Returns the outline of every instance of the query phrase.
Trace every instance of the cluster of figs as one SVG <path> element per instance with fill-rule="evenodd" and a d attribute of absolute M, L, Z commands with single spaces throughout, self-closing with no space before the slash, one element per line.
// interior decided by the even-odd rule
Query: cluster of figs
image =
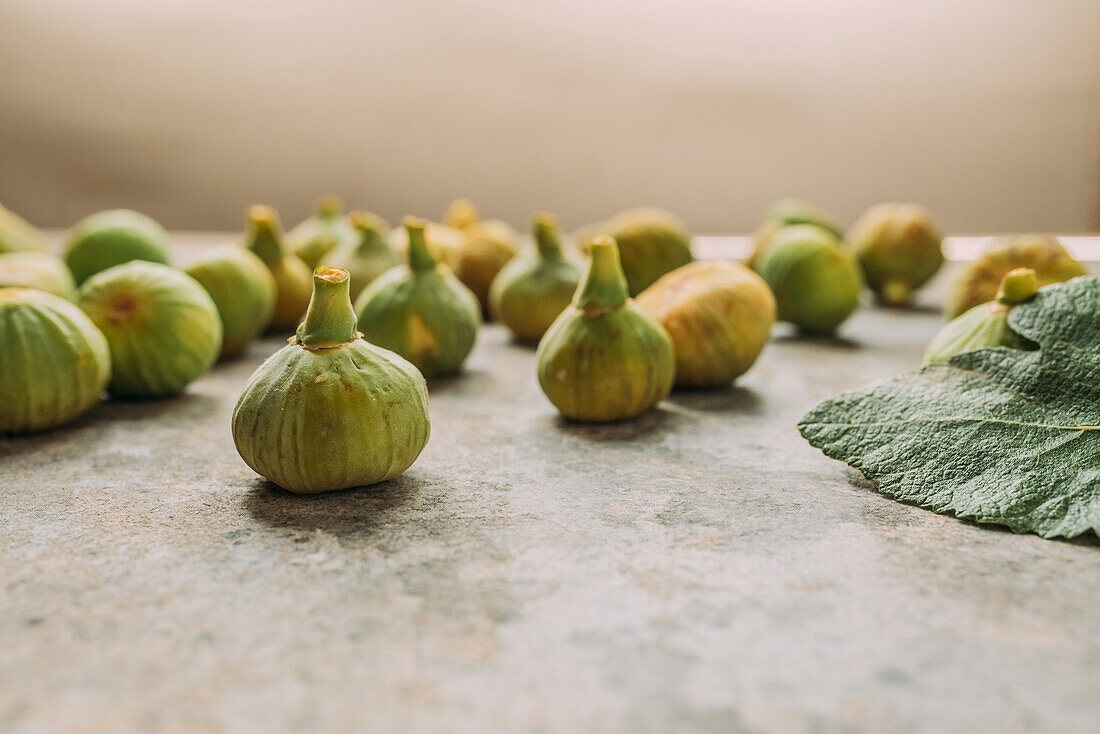
<path fill-rule="evenodd" d="M 630 419 L 657 405 L 675 387 L 702 388 L 727 384 L 749 370 L 762 352 L 776 319 L 813 334 L 830 334 L 858 308 L 865 283 L 888 306 L 904 306 L 943 264 L 942 235 L 923 206 L 885 203 L 870 209 L 845 233 L 834 217 L 812 204 L 788 198 L 773 205 L 758 228 L 750 261 L 694 260 L 689 229 L 674 214 L 655 208 L 631 209 L 562 237 L 552 215 L 535 216 L 530 246 L 506 222 L 483 219 L 471 201 L 457 200 L 438 223 L 409 218 L 397 229 L 369 212 L 344 213 L 342 201 L 323 198 L 313 215 L 286 233 L 271 207 L 251 206 L 241 243 L 206 252 L 180 269 L 170 265 L 167 233 L 154 220 L 137 212 L 115 209 L 90 216 L 69 230 L 61 258 L 48 253 L 40 231 L 0 206 L 0 343 L 7 345 L 0 368 L 0 433 L 43 431 L 76 418 L 108 393 L 121 399 L 176 395 L 223 357 L 237 355 L 264 332 L 294 332 L 287 344 L 256 369 L 239 397 L 231 422 L 236 449 L 251 468 L 287 490 L 312 493 L 365 485 L 396 477 L 413 464 L 429 440 L 428 379 L 461 370 L 484 319 L 498 320 L 520 343 L 536 344 L 537 382 L 561 415 L 576 421 L 606 422 Z M 1034 235 L 1000 240 L 961 273 L 947 308 L 952 321 L 929 347 L 925 361 L 941 362 L 960 352 L 991 345 L 1029 348 L 1007 328 L 1007 312 L 1042 286 L 1085 273 L 1055 238 Z"/>

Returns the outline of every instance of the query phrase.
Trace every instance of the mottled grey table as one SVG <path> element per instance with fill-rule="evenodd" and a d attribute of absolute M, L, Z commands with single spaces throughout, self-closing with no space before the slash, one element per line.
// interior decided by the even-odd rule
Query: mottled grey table
<path fill-rule="evenodd" d="M 0 732 L 117 732 L 356 731 L 387 732 L 1095 732 L 1100 729 L 1100 546 L 1094 537 L 1066 543 L 979 526 L 886 499 L 856 473 L 803 443 L 793 424 L 817 400 L 912 366 L 941 321 L 933 310 L 898 312 L 866 309 L 844 326 L 841 340 L 797 341 L 781 326 L 759 363 L 734 389 L 676 394 L 657 410 L 629 424 L 594 427 L 561 422 L 536 386 L 532 350 L 511 345 L 500 328 L 486 327 L 464 375 L 431 384 L 432 438 L 420 460 L 404 477 L 380 486 L 313 497 L 296 497 L 260 480 L 236 456 L 228 429 L 231 407 L 248 374 L 281 340 L 268 338 L 239 360 L 221 365 L 177 400 L 105 404 L 71 426 L 45 435 L 0 442 Z"/>

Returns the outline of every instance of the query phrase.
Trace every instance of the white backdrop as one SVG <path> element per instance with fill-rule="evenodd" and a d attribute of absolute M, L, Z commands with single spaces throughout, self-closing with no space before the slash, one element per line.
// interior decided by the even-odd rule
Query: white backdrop
<path fill-rule="evenodd" d="M 333 191 L 392 220 L 407 212 L 437 217 L 453 195 L 471 195 L 488 212 L 521 224 L 537 207 L 556 211 L 569 227 L 633 204 L 662 204 L 679 212 L 700 232 L 746 232 L 771 199 L 791 193 L 815 199 L 849 220 L 877 199 L 915 199 L 928 204 L 950 231 L 1083 230 L 1100 228 L 1100 3 L 1096 0 L 932 0 L 899 2 L 876 0 L 578 0 L 571 2 L 375 0 L 371 2 L 232 0 L 0 0 L 0 200 L 42 225 L 63 226 L 98 208 L 131 205 L 177 228 L 238 228 L 248 203 L 273 203 L 293 222 L 304 214 L 315 196 Z"/>

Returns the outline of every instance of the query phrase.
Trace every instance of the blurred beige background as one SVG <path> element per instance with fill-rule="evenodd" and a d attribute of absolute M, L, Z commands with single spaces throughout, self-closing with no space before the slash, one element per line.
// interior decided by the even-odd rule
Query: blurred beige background
<path fill-rule="evenodd" d="M 878 199 L 922 200 L 955 233 L 1022 230 L 1082 231 L 1100 229 L 1100 0 L 929 0 L 581 1 L 569 2 L 378 0 L 373 2 L 218 0 L 0 0 L 0 201 L 43 226 L 64 226 L 100 208 L 126 206 L 143 210 L 174 228 L 240 228 L 245 205 L 261 201 L 277 206 L 290 224 L 304 216 L 317 195 L 334 192 L 393 221 L 406 212 L 438 217 L 452 196 L 469 195 L 487 212 L 521 224 L 538 207 L 555 211 L 569 227 L 634 204 L 660 204 L 676 210 L 699 232 L 747 232 L 772 199 L 792 193 L 816 200 L 849 220 Z"/>

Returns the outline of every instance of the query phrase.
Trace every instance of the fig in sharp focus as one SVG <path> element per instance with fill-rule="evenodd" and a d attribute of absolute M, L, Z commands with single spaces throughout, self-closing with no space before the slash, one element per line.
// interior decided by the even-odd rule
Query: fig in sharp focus
<path fill-rule="evenodd" d="M 816 225 L 793 225 L 777 231 L 769 240 L 756 260 L 754 268 L 771 289 L 776 299 L 778 320 L 792 323 L 807 333 L 827 334 L 832 332 L 855 311 L 859 304 L 862 278 L 856 259 L 837 238 Z"/>
<path fill-rule="evenodd" d="M 314 214 L 291 229 L 286 235 L 287 248 L 304 262 L 308 268 L 316 267 L 325 256 L 337 248 L 351 245 L 356 239 L 348 218 L 344 214 L 344 205 L 342 200 L 335 196 L 328 196 L 318 201 Z"/>
<path fill-rule="evenodd" d="M 264 362 L 253 374 L 238 400 L 232 418 L 232 432 L 238 453 L 253 470 L 291 492 L 309 494 L 372 484 L 398 476 L 412 465 L 428 441 L 430 431 L 426 383 L 414 366 L 396 354 L 365 341 L 356 330 L 356 320 L 349 296 L 347 270 L 320 266 L 314 273 L 314 293 L 305 319 L 290 343 Z"/>
<path fill-rule="evenodd" d="M 594 237 L 604 235 L 612 237 L 617 243 L 623 270 L 627 279 L 630 295 L 635 296 L 664 274 L 693 260 L 690 244 L 691 236 L 685 224 L 671 212 L 656 208 L 636 208 L 621 212 L 607 221 L 583 227 L 573 235 L 578 245 L 585 252 Z"/>
<path fill-rule="evenodd" d="M 322 262 L 326 265 L 347 270 L 350 275 L 350 293 L 353 300 L 377 277 L 400 263 L 384 235 L 390 230 L 385 221 L 371 213 L 358 211 L 348 215 L 356 235 L 351 243 L 339 247 L 322 258 Z"/>
<path fill-rule="evenodd" d="M 275 209 L 257 204 L 248 210 L 248 228 L 245 234 L 244 246 L 261 259 L 274 278 L 276 286 L 276 300 L 270 326 L 276 330 L 285 330 L 295 327 L 300 321 L 309 303 L 312 290 L 310 269 L 301 259 L 287 251 L 281 224 Z"/>
<path fill-rule="evenodd" d="M 206 256 L 189 266 L 185 272 L 197 281 L 210 296 L 217 308 L 223 329 L 221 356 L 228 356 L 240 353 L 267 328 L 273 315 L 276 297 L 276 285 L 273 275 L 256 255 L 242 248 L 229 246 Z"/>
<path fill-rule="evenodd" d="M 867 283 L 883 303 L 892 306 L 906 305 L 914 291 L 926 283 L 939 270 L 944 260 L 942 245 L 943 236 L 927 209 L 916 203 L 883 203 L 870 208 L 856 222 L 849 231 L 846 239 L 858 257 Z"/>
<path fill-rule="evenodd" d="M 80 288 L 78 303 L 104 335 L 110 348 L 112 372 L 109 388 L 114 395 L 129 397 L 155 397 L 177 394 L 211 367 L 221 350 L 222 326 L 215 303 L 198 282 L 183 272 L 164 265 L 135 261 L 108 269 L 89 278 Z"/>
<path fill-rule="evenodd" d="M 425 222 L 409 217 L 405 223 L 409 245 L 409 265 L 392 268 L 374 280 L 360 295 L 356 302 L 360 330 L 371 343 L 393 351 L 410 361 L 427 377 L 455 372 L 459 369 L 473 347 L 480 322 L 480 307 L 474 294 L 453 275 L 449 268 L 438 263 L 429 250 L 425 237 Z"/>
<path fill-rule="evenodd" d="M 661 324 L 673 339 L 676 361 L 676 386 L 703 387 L 725 384 L 746 372 L 762 352 L 776 317 L 776 304 L 772 292 L 758 275 L 743 265 L 727 261 L 699 261 L 681 267 L 663 276 L 638 296 L 637 305 Z"/>
<path fill-rule="evenodd" d="M 98 402 L 110 376 L 110 360 L 107 342 L 91 320 L 73 303 L 45 291 L 23 288 L 0 288 L 0 343 L 4 352 L 0 358 L 0 432 L 24 433 L 49 429 L 74 419 Z"/>
<path fill-rule="evenodd" d="M 1030 299 L 1038 291 L 1038 281 L 1034 271 L 1029 268 L 1019 268 L 1009 272 L 1003 279 L 996 297 L 993 301 L 975 306 L 946 324 L 929 344 L 922 359 L 924 363 L 947 363 L 953 356 L 990 347 L 1006 347 L 1018 349 L 1035 349 L 1036 345 L 1012 331 L 1008 324 L 1008 315 L 1013 307 Z"/>
<path fill-rule="evenodd" d="M 533 252 L 517 256 L 502 269 L 492 283 L 489 300 L 491 314 L 511 331 L 517 340 L 534 342 L 540 339 L 553 322 L 570 304 L 581 277 L 580 268 L 563 253 L 555 220 L 548 213 L 536 217 L 534 225 L 535 248 Z"/>
<path fill-rule="evenodd" d="M 540 341 L 536 355 L 538 380 L 545 395 L 566 418 L 588 422 L 610 422 L 634 417 L 653 407 L 670 393 L 675 373 L 675 359 L 672 341 L 663 327 L 634 304 L 630 297 L 614 239 L 600 236 L 589 243 L 589 264 L 572 304 L 555 321 Z"/>
<path fill-rule="evenodd" d="M 129 210 L 107 210 L 92 215 L 80 221 L 68 232 L 64 258 L 77 284 L 81 285 L 91 276 L 114 266 L 136 260 L 168 265 L 168 235 L 156 221 L 141 213 Z"/>
<path fill-rule="evenodd" d="M 1056 237 L 1032 234 L 1002 237 L 993 241 L 988 249 L 961 272 L 955 281 L 945 311 L 948 318 L 953 318 L 982 303 L 986 303 L 994 299 L 1003 278 L 1009 271 L 1023 267 L 1033 269 L 1040 287 L 1054 283 L 1063 282 L 1088 273 L 1083 265 L 1072 257 Z"/>
<path fill-rule="evenodd" d="M 766 241 L 776 232 L 785 227 L 803 224 L 815 225 L 825 230 L 838 239 L 843 239 L 843 228 L 835 216 L 814 204 L 797 198 L 785 198 L 775 202 L 764 215 L 761 223 L 753 235 L 753 252 L 746 264 L 753 268 L 755 260 Z"/>
<path fill-rule="evenodd" d="M 0 287 L 26 287 L 45 291 L 69 300 L 75 300 L 76 286 L 71 274 L 62 260 L 49 253 L 34 251 L 19 251 L 0 254 Z"/>
<path fill-rule="evenodd" d="M 46 251 L 46 239 L 40 231 L 20 216 L 0 205 L 0 254 L 5 253 L 25 251 Z"/>

